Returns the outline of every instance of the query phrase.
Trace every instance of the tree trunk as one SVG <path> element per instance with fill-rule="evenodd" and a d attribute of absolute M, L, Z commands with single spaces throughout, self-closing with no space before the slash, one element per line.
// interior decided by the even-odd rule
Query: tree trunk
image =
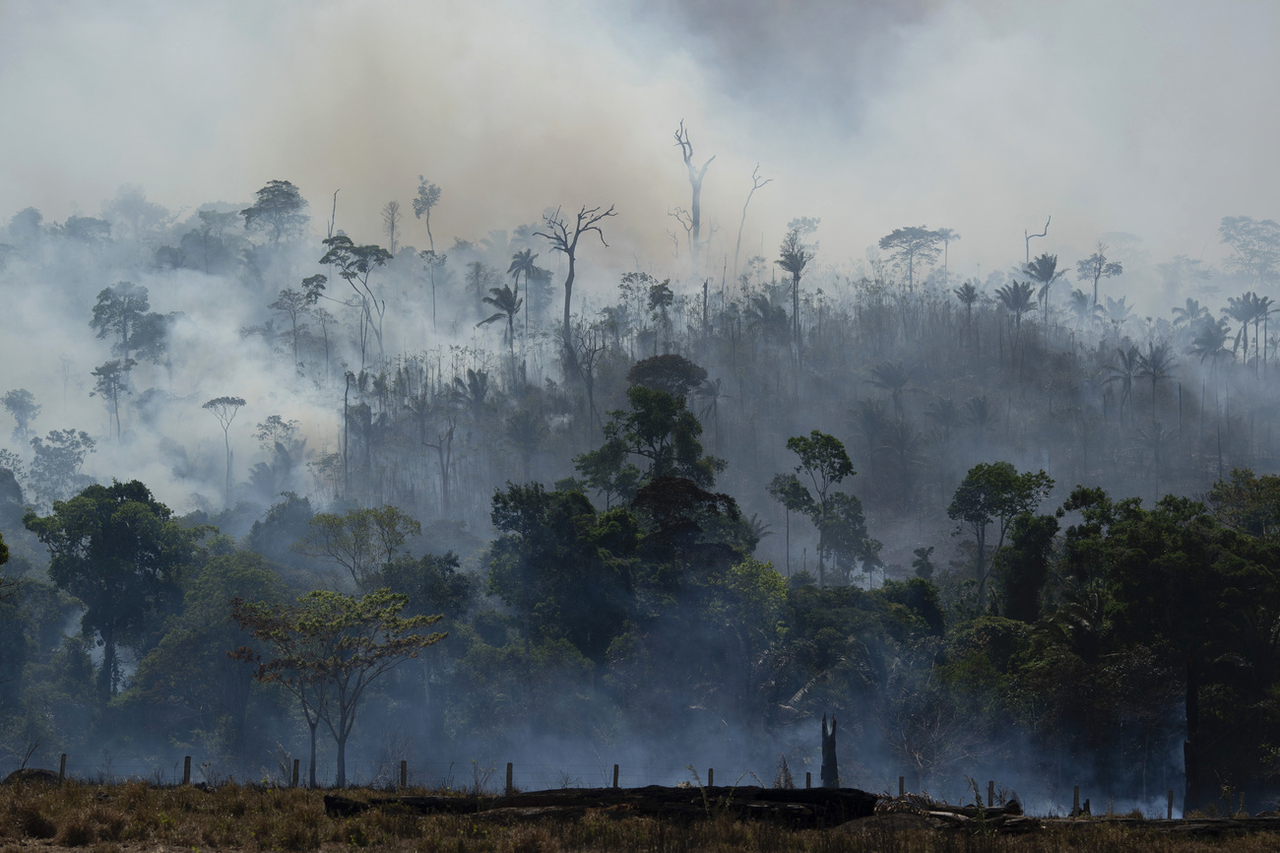
<path fill-rule="evenodd" d="M 1183 810 L 1184 816 L 1188 812 L 1201 807 L 1203 795 L 1200 778 L 1200 719 L 1198 693 L 1198 678 L 1193 650 L 1188 649 L 1187 654 L 1186 691 L 1185 706 L 1187 735 L 1184 744 L 1184 759 L 1185 785 Z"/>
<path fill-rule="evenodd" d="M 310 744 L 309 777 L 309 787 L 314 789 L 317 785 L 316 776 L 316 754 L 317 750 L 316 739 L 316 733 L 319 721 L 318 717 L 312 720 L 308 714 L 308 724 L 309 728 Z"/>

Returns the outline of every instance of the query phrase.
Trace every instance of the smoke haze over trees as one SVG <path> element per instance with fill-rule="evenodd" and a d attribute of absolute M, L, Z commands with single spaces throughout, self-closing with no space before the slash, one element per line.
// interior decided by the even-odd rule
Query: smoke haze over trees
<path fill-rule="evenodd" d="M 1047 804 L 1082 779 L 1143 805 L 1171 786 L 1203 806 L 1223 777 L 1259 804 L 1280 787 L 1263 745 L 1275 742 L 1276 521 L 1280 340 L 1268 327 L 1280 295 L 1280 180 L 1269 159 L 1280 113 L 1232 81 L 1280 78 L 1273 40 L 1280 12 L 1262 4 L 1074 4 L 1050 11 L 979 2 L 809 3 L 788 18 L 763 1 L 738 14 L 675 1 L 570 6 L 554 27 L 544 4 L 297 5 L 116 6 L 107 39 L 102 10 L 67 17 L 25 1 L 0 11 L 0 74 L 13 103 L 0 117 L 11 151 L 0 188 L 0 403 L 0 533 L 6 546 L 0 759 L 40 739 L 45 750 L 203 755 L 240 774 L 264 762 L 277 740 L 300 756 L 322 721 L 334 726 L 340 778 L 374 778 L 406 755 L 422 767 L 517 759 L 543 766 L 627 761 L 658 781 L 690 762 L 770 772 L 780 752 L 796 767 L 819 760 L 815 721 L 828 712 L 841 719 L 841 782 L 878 790 L 899 773 L 928 788 L 1000 768 Z M 310 642 L 296 624 L 319 599 L 448 635 L 404 643 L 356 712 L 306 675 L 307 649 L 290 649 L 288 677 L 252 678 L 270 642 Z"/>

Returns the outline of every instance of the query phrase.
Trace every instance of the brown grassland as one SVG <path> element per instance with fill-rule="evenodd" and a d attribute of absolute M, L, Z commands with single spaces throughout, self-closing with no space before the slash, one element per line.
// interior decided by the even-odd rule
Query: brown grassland
<path fill-rule="evenodd" d="M 322 790 L 266 789 L 228 784 L 209 791 L 194 787 L 156 787 L 137 781 L 112 786 L 71 782 L 61 786 L 28 784 L 0 786 L 0 853 L 55 853 L 72 849 L 94 853 L 131 853 L 135 851 L 348 851 L 357 850 L 534 853 L 561 851 L 758 851 L 789 850 L 837 853 L 848 851 L 1029 851 L 1164 851 L 1178 853 L 1206 850 L 1272 851 L 1280 849 L 1280 834 L 1266 832 L 1222 837 L 1194 837 L 1137 826 L 1118 826 L 1100 821 L 1059 822 L 1028 834 L 1003 835 L 981 830 L 892 830 L 872 818 L 825 830 L 793 829 L 766 821 L 744 822 L 713 814 L 698 820 L 662 820 L 599 809 L 573 819 L 521 819 L 499 814 L 425 816 L 384 806 L 348 818 L 326 815 Z M 377 792 L 346 789 L 344 795 L 361 800 Z M 441 794 L 419 790 L 402 793 Z"/>

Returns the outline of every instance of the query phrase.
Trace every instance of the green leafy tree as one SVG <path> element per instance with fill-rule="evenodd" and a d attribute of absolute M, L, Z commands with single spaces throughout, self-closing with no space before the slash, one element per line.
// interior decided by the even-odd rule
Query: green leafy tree
<path fill-rule="evenodd" d="M 914 269 L 917 264 L 930 264 L 935 263 L 942 251 L 937 245 L 943 241 L 939 232 L 930 230 L 924 225 L 896 229 L 879 240 L 879 249 L 890 252 L 898 263 L 905 265 L 907 271 L 909 288 L 914 286 Z"/>
<path fill-rule="evenodd" d="M 1042 499 L 1048 496 L 1054 482 L 1044 471 L 1019 473 L 1011 463 L 1002 461 L 994 463 L 981 463 L 971 469 L 958 487 L 947 511 L 950 518 L 957 523 L 955 536 L 968 531 L 973 535 L 976 543 L 975 570 L 978 603 L 981 608 L 985 598 L 985 589 L 988 577 L 987 556 L 988 528 L 995 524 L 997 533 L 996 552 L 1002 547 L 1010 526 L 1018 516 L 1034 511 Z"/>
<path fill-rule="evenodd" d="M 111 334 L 118 335 L 118 340 L 112 344 L 112 352 L 127 360 L 135 349 L 133 337 L 150 308 L 147 288 L 127 281 L 121 281 L 99 292 L 89 326 L 96 331 L 100 340 Z"/>
<path fill-rule="evenodd" d="M 717 474 L 725 468 L 726 462 L 716 457 L 704 454 L 700 439 L 702 425 L 688 408 L 684 397 L 677 397 L 665 391 L 634 384 L 627 393 L 631 408 L 626 412 L 619 410 L 612 412 L 604 426 L 605 445 L 598 451 L 574 458 L 579 471 L 592 480 L 593 484 L 612 484 L 607 488 L 614 489 L 630 477 L 624 470 L 631 455 L 647 460 L 647 466 L 640 469 L 639 485 L 664 476 L 685 477 L 704 487 L 713 485 Z M 611 472 L 605 469 L 610 462 L 619 466 Z"/>
<path fill-rule="evenodd" d="M 1260 283 L 1273 283 L 1280 274 L 1280 224 L 1272 220 L 1256 220 L 1246 216 L 1223 217 L 1219 229 L 1221 241 L 1230 247 L 1233 253 L 1227 263 L 1228 269 L 1242 273 L 1255 279 Z"/>
<path fill-rule="evenodd" d="M 121 439 L 120 398 L 131 393 L 129 373 L 136 363 L 133 359 L 113 359 L 99 366 L 91 374 L 96 377 L 95 390 L 91 395 L 98 395 L 105 401 L 115 423 L 117 442 Z"/>
<path fill-rule="evenodd" d="M 51 430 L 44 439 L 33 437 L 31 441 L 34 457 L 29 473 L 29 480 L 36 495 L 46 506 L 68 497 L 88 479 L 80 474 L 86 456 L 94 451 L 96 443 L 85 431 L 69 430 Z"/>
<path fill-rule="evenodd" d="M 309 557 L 326 560 L 340 566 L 348 572 L 358 589 L 367 589 L 379 582 L 380 572 L 398 556 L 409 537 L 422 535 L 420 523 L 394 506 L 355 508 L 343 514 L 320 513 L 310 517 L 308 534 L 293 546 L 293 550 Z"/>
<path fill-rule="evenodd" d="M 137 481 L 115 482 L 111 486 L 91 485 L 70 501 L 56 501 L 49 517 L 28 512 L 22 521 L 50 551 L 49 577 L 57 587 L 79 598 L 85 608 L 81 623 L 86 635 L 96 634 L 104 650 L 99 686 L 104 699 L 114 695 L 121 679 L 117 646 L 144 649 L 155 626 L 157 614 L 164 614 L 177 599 L 179 579 L 194 558 L 196 537 L 204 530 L 181 528 L 168 507 L 156 501 L 144 484 Z"/>
<path fill-rule="evenodd" d="M 30 424 L 39 414 L 42 407 L 35 402 L 35 396 L 26 389 L 21 388 L 8 391 L 0 400 L 0 403 L 13 418 L 16 424 L 13 433 L 13 437 L 18 440 L 24 440 L 30 433 Z"/>
<path fill-rule="evenodd" d="M 264 728 L 251 722 L 252 673 L 226 653 L 247 644 L 252 638 L 231 620 L 231 600 L 237 596 L 266 601 L 277 601 L 281 595 L 280 577 L 260 554 L 237 550 L 213 557 L 193 568 L 185 582 L 180 612 L 166 622 L 164 635 L 139 663 L 128 690 L 120 697 L 130 712 L 144 718 L 147 726 L 159 726 L 174 740 L 202 737 L 221 753 L 246 760 L 255 749 L 267 749 L 270 744 L 252 740 L 251 734 Z"/>
<path fill-rule="evenodd" d="M 341 277 L 349 283 L 357 297 L 361 310 L 360 338 L 361 344 L 362 370 L 368 333 L 373 332 L 379 347 L 379 358 L 385 358 L 383 342 L 383 321 L 387 304 L 375 294 L 369 283 L 372 272 L 392 259 L 391 253 L 376 245 L 356 245 L 348 236 L 339 234 L 322 241 L 328 249 L 320 260 L 320 264 L 333 264 L 337 266 Z"/>
<path fill-rule="evenodd" d="M 601 663 L 610 644 L 620 631 L 630 607 L 632 580 L 625 558 L 635 550 L 638 533 L 637 523 L 628 511 L 619 508 L 599 515 L 582 493 L 564 490 L 546 491 L 538 482 L 524 485 L 509 484 L 493 496 L 491 520 L 499 535 L 488 550 L 489 592 L 501 598 L 520 618 L 527 652 L 536 643 L 564 637 L 587 658 Z"/>
<path fill-rule="evenodd" d="M 1098 306 L 1098 283 L 1103 278 L 1109 278 L 1123 274 L 1122 263 L 1109 261 L 1106 256 L 1107 246 L 1103 243 L 1099 242 L 1094 253 L 1088 258 L 1077 262 L 1077 277 L 1079 281 L 1091 281 L 1093 286 L 1092 295 L 1092 306 Z"/>
<path fill-rule="evenodd" d="M 851 495 L 835 492 L 833 488 L 856 473 L 842 442 L 832 436 L 813 429 L 809 436 L 795 436 L 788 439 L 787 448 L 798 455 L 800 463 L 795 467 L 795 481 L 784 480 L 778 483 L 782 497 L 810 517 L 819 533 L 818 554 L 818 581 L 820 586 L 825 584 L 826 561 L 830 555 L 844 556 L 847 564 L 867 553 L 865 525 L 863 521 L 861 503 Z"/>
<path fill-rule="evenodd" d="M 274 248 L 283 240 L 302 236 L 310 217 L 305 213 L 308 203 L 302 197 L 298 188 L 288 181 L 271 180 L 255 194 L 257 199 L 253 205 L 240 211 L 247 231 L 266 231 L 270 236 L 271 244 Z"/>
<path fill-rule="evenodd" d="M 264 653 L 240 648 L 237 658 L 258 664 L 253 672 L 259 682 L 280 684 L 300 700 L 312 732 L 312 764 L 311 783 L 314 787 L 314 719 L 324 722 L 337 746 L 335 786 L 346 785 L 346 745 L 355 725 L 360 701 L 371 684 L 409 658 L 416 658 L 421 650 L 444 639 L 445 634 L 424 632 L 442 617 L 438 615 L 403 617 L 399 613 L 408 605 L 408 597 L 382 589 L 357 597 L 317 589 L 301 597 L 296 606 L 284 607 L 233 599 L 232 618 L 264 647 Z"/>

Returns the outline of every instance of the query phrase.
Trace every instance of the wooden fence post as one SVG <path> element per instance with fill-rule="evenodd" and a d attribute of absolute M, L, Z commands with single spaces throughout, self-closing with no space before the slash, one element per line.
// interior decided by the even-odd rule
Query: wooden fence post
<path fill-rule="evenodd" d="M 1167 793 L 1167 819 L 1172 820 L 1173 802 L 1174 793 L 1171 788 Z"/>
<path fill-rule="evenodd" d="M 508 761 L 506 771 L 506 785 L 505 792 L 507 796 L 511 796 L 513 793 L 513 763 L 509 762 Z"/>
<path fill-rule="evenodd" d="M 613 780 L 612 785 L 613 789 L 619 789 L 619 765 L 614 763 L 613 768 Z"/>
<path fill-rule="evenodd" d="M 714 769 L 709 767 L 708 771 L 707 782 L 707 787 L 709 788 L 714 786 Z"/>
<path fill-rule="evenodd" d="M 903 797 L 905 794 L 905 780 L 904 776 L 899 775 L 899 798 Z"/>
<path fill-rule="evenodd" d="M 183 785 L 185 786 L 190 784 L 191 766 L 191 756 L 184 756 Z"/>
<path fill-rule="evenodd" d="M 293 761 L 292 770 L 291 787 L 297 788 L 299 784 L 299 759 L 295 758 Z"/>
<path fill-rule="evenodd" d="M 403 788 L 407 787 L 407 761 L 402 759 L 400 763 L 400 787 Z"/>
<path fill-rule="evenodd" d="M 805 788 L 810 790 L 811 786 L 811 772 L 806 770 L 805 779 Z"/>
<path fill-rule="evenodd" d="M 1080 802 L 1079 797 L 1080 789 L 1078 785 L 1074 786 L 1073 797 L 1073 804 L 1071 816 L 1074 817 L 1078 816 L 1080 809 Z"/>
<path fill-rule="evenodd" d="M 65 776 L 67 755 L 65 753 L 61 755 L 60 761 L 59 780 L 60 783 L 65 780 Z"/>
<path fill-rule="evenodd" d="M 987 804 L 989 808 L 994 806 L 994 781 L 990 779 L 988 783 Z"/>

